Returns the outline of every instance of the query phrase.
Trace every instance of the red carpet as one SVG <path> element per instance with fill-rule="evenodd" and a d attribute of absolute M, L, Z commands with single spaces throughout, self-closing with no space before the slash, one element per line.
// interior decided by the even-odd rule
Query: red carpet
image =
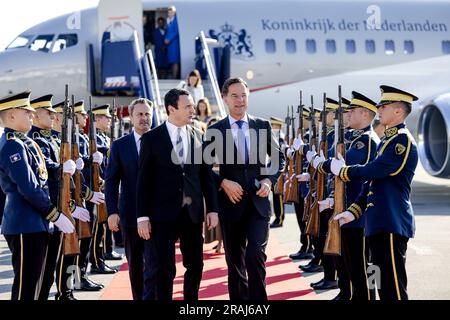
<path fill-rule="evenodd" d="M 288 258 L 282 250 L 273 234 L 271 234 L 266 252 L 268 257 L 267 264 L 267 289 L 269 300 L 283 300 L 314 299 L 315 293 L 301 275 L 296 264 L 292 263 L 292 260 Z M 212 248 L 217 242 L 204 245 L 204 267 L 202 280 L 199 295 L 200 299 L 205 300 L 228 300 L 227 277 L 227 269 L 224 254 L 215 254 Z M 128 274 L 128 265 L 125 263 L 114 277 L 110 284 L 105 290 L 101 297 L 102 300 L 128 300 L 132 299 Z M 185 270 L 181 262 L 181 254 L 178 248 L 176 249 L 177 273 L 174 283 L 174 299 L 182 299 L 183 278 L 183 274 Z"/>

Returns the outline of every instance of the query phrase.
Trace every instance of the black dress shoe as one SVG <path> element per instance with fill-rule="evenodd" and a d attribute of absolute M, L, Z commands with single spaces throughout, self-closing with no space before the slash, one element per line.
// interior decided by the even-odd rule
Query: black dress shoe
<path fill-rule="evenodd" d="M 313 259 L 314 257 L 315 256 L 311 253 L 310 253 L 303 251 L 299 251 L 299 252 L 292 254 L 289 255 L 289 259 L 290 258 L 294 260 L 300 260 Z"/>
<path fill-rule="evenodd" d="M 282 227 L 283 223 L 277 220 L 275 220 L 270 224 L 270 228 L 275 228 Z"/>
<path fill-rule="evenodd" d="M 323 272 L 324 269 L 323 266 L 318 265 L 314 264 L 309 264 L 305 266 L 300 266 L 301 269 L 305 272 L 313 273 L 318 272 Z"/>
<path fill-rule="evenodd" d="M 99 291 L 105 287 L 101 284 L 98 284 L 86 277 L 82 277 L 80 282 L 78 286 L 78 284 L 75 284 L 74 290 L 79 291 Z"/>
<path fill-rule="evenodd" d="M 322 279 L 316 282 L 310 283 L 310 286 L 313 288 L 315 288 L 315 286 L 323 284 L 323 283 L 325 280 L 323 277 Z"/>
<path fill-rule="evenodd" d="M 338 287 L 338 283 L 337 281 L 325 280 L 323 283 L 314 287 L 315 290 L 327 290 L 340 288 Z"/>
<path fill-rule="evenodd" d="M 348 301 L 351 299 L 349 298 L 351 297 L 347 296 L 341 292 L 337 295 L 337 296 L 332 299 L 334 301 Z"/>
<path fill-rule="evenodd" d="M 69 293 L 64 293 L 61 297 L 57 298 L 55 298 L 55 300 L 62 301 L 68 301 L 77 300 L 73 295 L 73 293 L 71 292 L 67 292 Z"/>
<path fill-rule="evenodd" d="M 113 274 L 117 272 L 117 270 L 110 267 L 105 264 L 103 264 L 98 267 L 91 266 L 90 272 L 92 273 L 90 274 Z"/>
<path fill-rule="evenodd" d="M 123 257 L 123 255 L 118 253 L 114 251 L 113 251 L 109 253 L 105 253 L 104 258 L 106 260 L 121 260 Z"/>

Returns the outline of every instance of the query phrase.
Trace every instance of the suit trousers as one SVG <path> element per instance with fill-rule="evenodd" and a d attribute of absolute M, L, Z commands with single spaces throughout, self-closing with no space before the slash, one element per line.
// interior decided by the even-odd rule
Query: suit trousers
<path fill-rule="evenodd" d="M 180 248 L 182 255 L 183 265 L 186 269 L 184 276 L 184 284 L 183 288 L 184 300 L 189 301 L 194 301 L 198 300 L 198 294 L 203 268 L 203 244 L 202 223 L 193 223 L 189 215 L 186 205 L 181 211 L 175 222 L 153 222 L 151 228 L 151 235 L 150 239 L 145 241 L 144 248 L 145 261 L 144 274 L 144 300 L 155 300 L 168 301 L 172 300 L 173 290 L 173 282 L 176 274 L 175 249 L 175 243 L 179 239 Z"/>
<path fill-rule="evenodd" d="M 123 236 L 125 249 L 125 254 L 128 262 L 129 274 L 133 299 L 134 300 L 143 300 L 144 282 L 144 248 L 145 240 L 139 237 L 139 235 L 137 231 L 137 227 L 130 227 L 128 228 L 121 228 Z"/>
<path fill-rule="evenodd" d="M 11 300 L 38 300 L 42 274 L 45 267 L 45 260 L 49 236 L 48 232 L 39 232 L 37 233 L 32 233 L 13 235 L 4 235 L 12 255 L 12 263 L 14 274 L 11 296 Z"/>
<path fill-rule="evenodd" d="M 265 251 L 268 242 L 269 230 L 269 217 L 265 217 L 261 216 L 255 207 L 250 197 L 246 196 L 240 201 L 246 201 L 246 209 L 241 217 L 237 220 L 227 218 L 224 214 L 219 214 L 223 234 L 225 255 L 228 268 L 228 286 L 230 299 L 234 301 L 239 300 L 267 300 L 266 285 L 266 267 L 265 265 L 267 258 Z"/>

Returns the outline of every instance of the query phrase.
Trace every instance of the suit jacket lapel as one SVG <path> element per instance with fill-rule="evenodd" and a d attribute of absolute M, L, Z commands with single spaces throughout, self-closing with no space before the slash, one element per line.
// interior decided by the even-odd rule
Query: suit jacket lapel
<path fill-rule="evenodd" d="M 130 133 L 127 138 L 128 138 L 129 142 L 126 143 L 129 143 L 131 145 L 131 149 L 133 150 L 131 153 L 131 155 L 136 164 L 137 164 L 139 160 L 139 156 L 135 139 L 134 132 L 134 131 Z"/>

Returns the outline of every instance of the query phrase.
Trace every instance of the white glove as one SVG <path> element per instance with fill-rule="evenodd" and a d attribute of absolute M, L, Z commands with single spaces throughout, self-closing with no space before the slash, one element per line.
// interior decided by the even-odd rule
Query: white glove
<path fill-rule="evenodd" d="M 295 138 L 293 142 L 292 148 L 293 147 L 297 152 L 304 144 L 304 142 L 299 138 Z"/>
<path fill-rule="evenodd" d="M 104 193 L 100 192 L 94 192 L 94 194 L 92 198 L 89 201 L 95 204 L 100 204 L 105 202 L 105 198 Z"/>
<path fill-rule="evenodd" d="M 63 233 L 73 233 L 75 229 L 75 228 L 71 221 L 62 213 L 60 213 L 60 215 L 58 219 L 54 222 L 54 225 L 58 227 Z"/>
<path fill-rule="evenodd" d="M 76 165 L 76 169 L 80 171 L 83 170 L 84 166 L 84 162 L 82 158 L 79 158 L 75 161 Z"/>
<path fill-rule="evenodd" d="M 318 200 L 319 208 L 319 212 L 321 212 L 326 209 L 330 209 L 333 208 L 334 204 L 334 198 L 326 198 L 326 199 L 319 201 Z"/>
<path fill-rule="evenodd" d="M 72 160 L 67 160 L 63 165 L 63 172 L 72 175 L 74 174 L 76 169 L 76 165 L 74 161 Z"/>
<path fill-rule="evenodd" d="M 320 150 L 320 156 L 316 156 L 313 161 L 313 167 L 316 169 L 321 162 L 325 161 L 325 158 L 322 150 Z"/>
<path fill-rule="evenodd" d="M 355 219 L 354 215 L 350 212 L 349 211 L 345 211 L 341 213 L 336 215 L 333 220 L 339 220 L 340 227 L 342 225 L 350 222 L 354 220 L 356 220 Z"/>
<path fill-rule="evenodd" d="M 309 173 L 303 173 L 301 174 L 296 176 L 299 183 L 300 182 L 306 182 L 310 180 L 310 176 Z"/>
<path fill-rule="evenodd" d="M 289 149 L 288 147 L 286 154 L 288 158 L 292 158 L 294 156 L 295 152 L 295 151 L 291 146 Z"/>
<path fill-rule="evenodd" d="M 101 152 L 97 151 L 92 155 L 92 161 L 99 164 L 102 164 L 103 160 L 103 154 Z"/>
<path fill-rule="evenodd" d="M 339 176 L 340 171 L 345 164 L 345 161 L 340 153 L 338 153 L 338 159 L 334 158 L 332 159 L 331 166 L 331 170 L 334 175 Z"/>
<path fill-rule="evenodd" d="M 309 163 L 311 163 L 312 160 L 317 154 L 314 144 L 311 149 L 312 150 L 309 150 L 306 154 L 306 158 Z"/>
<path fill-rule="evenodd" d="M 72 213 L 72 217 L 84 222 L 86 222 L 90 221 L 90 218 L 89 211 L 84 208 L 80 207 L 77 206 L 73 212 Z"/>

